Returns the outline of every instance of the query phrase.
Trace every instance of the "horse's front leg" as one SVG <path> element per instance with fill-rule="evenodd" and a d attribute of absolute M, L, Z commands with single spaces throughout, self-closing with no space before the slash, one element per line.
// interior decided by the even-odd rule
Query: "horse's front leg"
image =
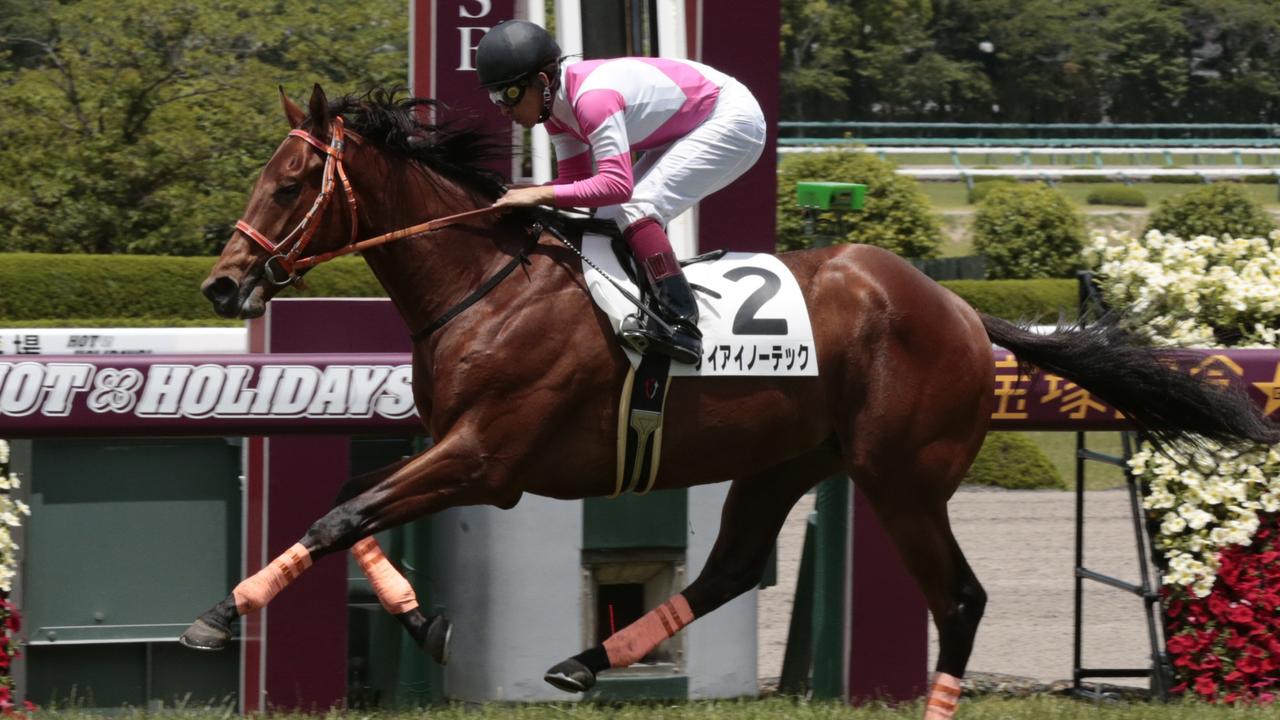
<path fill-rule="evenodd" d="M 252 576 L 239 583 L 225 599 L 201 615 L 179 639 L 185 645 L 199 649 L 219 649 L 231 635 L 230 626 L 238 618 L 263 607 L 321 556 L 350 549 L 380 531 L 456 505 L 491 504 L 509 507 L 519 498 L 520 491 L 511 487 L 505 465 L 486 462 L 468 433 L 458 433 L 396 467 L 387 475 L 340 504 L 316 522 L 299 541 Z M 380 553 L 371 553 L 367 544 L 355 548 L 357 553 L 364 549 L 372 570 L 379 570 L 378 556 L 399 582 L 384 574 L 389 583 L 379 593 L 381 599 L 384 590 L 395 603 L 389 610 L 407 612 L 416 609 L 416 596 L 412 598 L 413 609 L 404 604 L 410 601 L 399 583 L 408 584 Z M 420 619 L 424 626 L 416 629 L 424 634 L 432 631 L 433 624 Z"/>
<path fill-rule="evenodd" d="M 408 580 L 385 555 L 375 537 L 369 536 L 355 543 L 351 550 L 352 555 L 371 585 L 380 603 L 387 612 L 397 619 L 419 646 L 441 665 L 447 664 L 452 625 L 444 615 L 427 615 L 423 613 L 415 591 Z M 412 461 L 413 457 L 407 457 L 392 464 L 369 473 L 351 478 L 341 487 L 334 503 L 336 507 L 375 486 Z M 229 640 L 229 634 L 222 644 Z"/>

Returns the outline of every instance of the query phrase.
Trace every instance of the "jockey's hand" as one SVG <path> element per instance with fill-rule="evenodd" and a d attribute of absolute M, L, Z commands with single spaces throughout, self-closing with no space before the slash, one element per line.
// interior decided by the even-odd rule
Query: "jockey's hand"
<path fill-rule="evenodd" d="M 526 207 L 538 205 L 550 205 L 554 199 L 554 186 L 531 186 L 510 189 L 501 197 L 494 202 L 493 207 Z"/>

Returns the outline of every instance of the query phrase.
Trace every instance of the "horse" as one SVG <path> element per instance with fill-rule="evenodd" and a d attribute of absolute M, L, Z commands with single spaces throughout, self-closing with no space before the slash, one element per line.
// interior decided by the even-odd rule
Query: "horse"
<path fill-rule="evenodd" d="M 225 647 L 234 619 L 260 608 L 316 559 L 352 548 L 386 606 L 440 662 L 448 659 L 448 621 L 422 615 L 410 587 L 381 553 L 372 534 L 456 506 L 483 504 L 510 509 L 527 493 L 565 500 L 613 493 L 619 396 L 629 361 L 584 283 L 581 259 L 530 212 L 487 212 L 503 185 L 480 161 L 499 149 L 476 131 L 433 119 L 434 103 L 379 90 L 330 102 L 317 84 L 305 111 L 280 92 L 290 131 L 256 180 L 244 214 L 201 288 L 220 316 L 259 317 L 271 298 L 325 258 L 359 249 L 413 335 L 413 391 L 417 410 L 435 445 L 389 468 L 347 481 L 331 510 L 314 522 L 300 541 L 198 618 L 181 638 L 184 645 L 204 649 Z M 820 374 L 814 377 L 675 377 L 670 390 L 657 490 L 731 481 L 717 538 L 702 573 L 678 594 L 602 643 L 553 666 L 544 679 L 567 691 L 585 691 L 603 670 L 631 665 L 680 629 L 758 584 L 779 530 L 793 504 L 822 478 L 845 473 L 862 490 L 924 596 L 936 626 L 940 647 L 925 717 L 951 718 L 987 597 L 949 527 L 947 505 L 984 441 L 993 407 L 993 342 L 1011 351 L 1023 363 L 1061 376 L 1099 395 L 1158 442 L 1198 436 L 1227 441 L 1280 442 L 1280 430 L 1241 391 L 1217 387 L 1168 367 L 1167 356 L 1138 344 L 1114 320 L 1063 328 L 1046 336 L 979 312 L 902 259 L 874 246 L 849 244 L 780 254 L 806 298 Z"/>

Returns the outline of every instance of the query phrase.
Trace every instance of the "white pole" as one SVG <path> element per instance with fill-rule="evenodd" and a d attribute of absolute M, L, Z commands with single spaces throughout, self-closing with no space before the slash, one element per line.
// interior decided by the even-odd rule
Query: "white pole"
<path fill-rule="evenodd" d="M 541 125 L 536 125 L 531 131 L 531 146 L 532 182 L 536 184 L 545 184 L 551 180 L 551 152 L 549 139 L 546 129 Z M 546 16 L 544 0 L 523 0 L 524 18 L 541 26 L 546 26 Z"/>
<path fill-rule="evenodd" d="M 657 0 L 656 6 L 658 31 L 658 57 L 684 59 L 688 58 L 688 51 L 686 39 L 685 0 Z M 698 250 L 697 227 L 697 205 L 671 221 L 666 229 L 677 257 L 686 258 L 696 255 Z"/>
<path fill-rule="evenodd" d="M 685 59 L 689 57 L 686 39 L 685 6 L 684 0 L 657 0 L 656 4 L 658 31 L 658 57 Z"/>
<path fill-rule="evenodd" d="M 555 0 L 556 36 L 563 55 L 581 56 L 583 50 L 581 8 L 579 0 Z"/>

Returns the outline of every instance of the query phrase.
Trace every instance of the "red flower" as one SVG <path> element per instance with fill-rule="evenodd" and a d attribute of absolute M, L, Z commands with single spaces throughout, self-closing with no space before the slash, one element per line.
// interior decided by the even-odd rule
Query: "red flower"
<path fill-rule="evenodd" d="M 1198 694 L 1207 698 L 1213 697 L 1217 694 L 1218 686 L 1210 674 L 1204 674 L 1197 677 L 1195 683 L 1195 689 Z"/>

